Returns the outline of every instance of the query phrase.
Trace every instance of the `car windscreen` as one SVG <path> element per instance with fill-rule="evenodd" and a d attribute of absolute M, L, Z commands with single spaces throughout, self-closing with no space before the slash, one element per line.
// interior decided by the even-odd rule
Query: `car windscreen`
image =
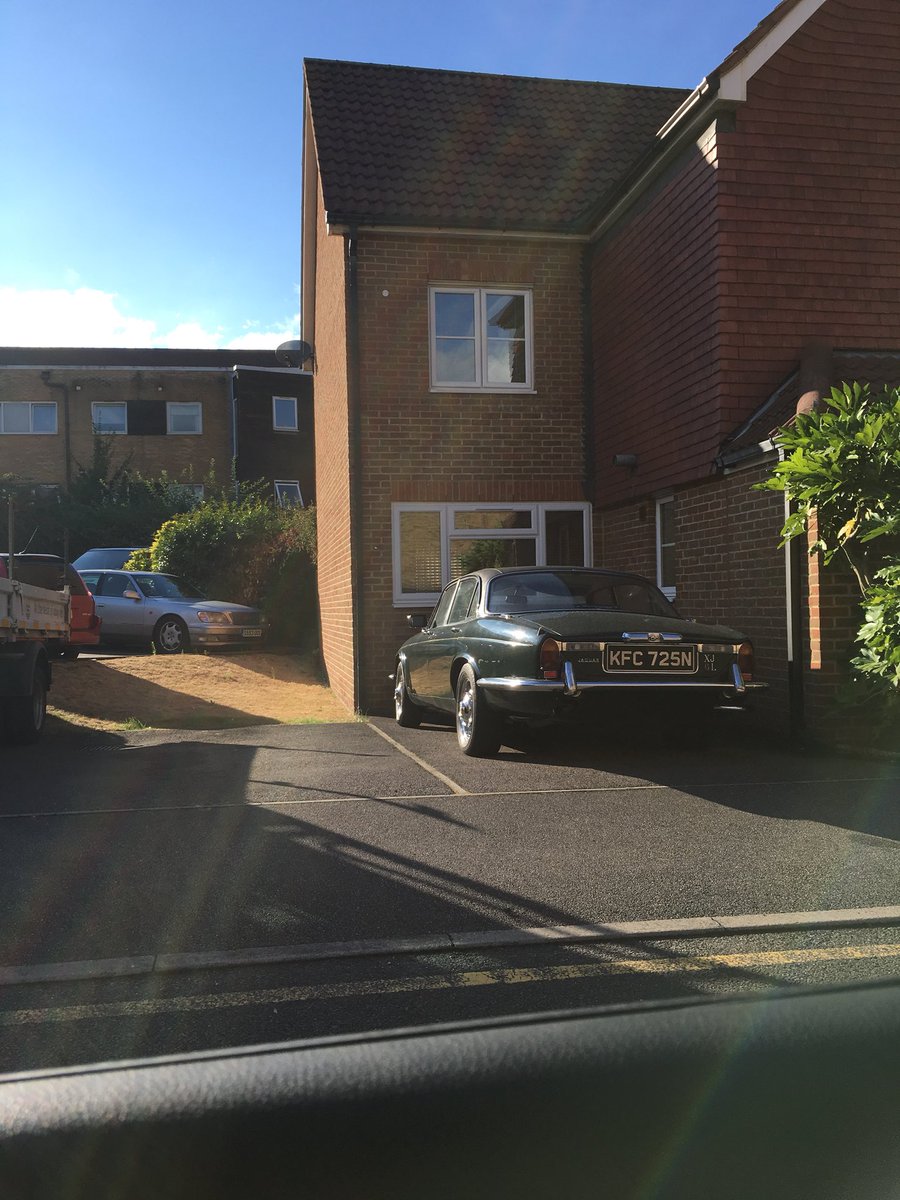
<path fill-rule="evenodd" d="M 141 591 L 147 598 L 159 598 L 190 601 L 204 599 L 203 593 L 185 580 L 173 576 L 147 573 L 149 574 L 135 574 L 133 577 Z"/>
<path fill-rule="evenodd" d="M 678 615 L 674 608 L 658 589 L 648 582 L 632 576 L 580 571 L 548 571 L 505 575 L 493 580 L 488 593 L 488 611 L 496 613 L 517 613 L 559 611 L 594 608 L 639 614 L 670 617 Z"/>

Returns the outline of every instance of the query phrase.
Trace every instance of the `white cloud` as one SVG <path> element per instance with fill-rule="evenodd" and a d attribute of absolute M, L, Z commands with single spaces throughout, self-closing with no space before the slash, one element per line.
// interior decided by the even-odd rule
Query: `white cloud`
<path fill-rule="evenodd" d="M 119 295 L 85 287 L 50 289 L 22 289 L 0 285 L 0 337 L 6 346 L 104 347 L 205 349 L 209 348 L 254 349 L 274 348 L 282 341 L 298 336 L 299 315 L 267 330 L 261 329 L 256 321 L 244 322 L 244 333 L 234 338 L 222 326 L 207 330 L 197 321 L 182 321 L 169 331 L 160 331 L 157 320 L 132 316 L 123 311 Z"/>

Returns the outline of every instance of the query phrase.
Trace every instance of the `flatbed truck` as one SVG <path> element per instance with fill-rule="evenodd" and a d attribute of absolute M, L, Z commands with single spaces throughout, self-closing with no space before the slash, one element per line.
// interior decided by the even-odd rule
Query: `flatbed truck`
<path fill-rule="evenodd" d="M 46 644 L 65 642 L 69 636 L 70 602 L 68 591 L 53 591 L 25 584 L 17 580 L 0 576 L 0 733 L 7 742 L 23 744 L 35 741 L 40 736 L 45 722 L 47 701 L 52 675 Z"/>

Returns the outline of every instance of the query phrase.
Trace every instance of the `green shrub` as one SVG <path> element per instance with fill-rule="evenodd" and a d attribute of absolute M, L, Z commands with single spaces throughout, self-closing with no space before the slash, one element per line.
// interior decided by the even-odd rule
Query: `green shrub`
<path fill-rule="evenodd" d="M 314 646 L 319 633 L 315 579 L 315 513 L 313 508 L 279 508 L 261 496 L 262 486 L 252 486 L 240 499 L 222 498 L 209 501 L 162 524 L 151 544 L 149 556 L 152 569 L 186 577 L 210 597 L 261 607 L 269 623 L 272 642 L 302 646 Z"/>

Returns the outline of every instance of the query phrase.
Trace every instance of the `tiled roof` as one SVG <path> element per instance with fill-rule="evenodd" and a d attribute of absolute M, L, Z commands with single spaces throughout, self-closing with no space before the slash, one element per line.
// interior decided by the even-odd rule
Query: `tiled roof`
<path fill-rule="evenodd" d="M 712 75 L 716 76 L 723 75 L 744 58 L 769 34 L 792 9 L 796 7 L 800 0 L 781 0 L 772 11 L 767 14 L 750 33 L 730 53 Z"/>
<path fill-rule="evenodd" d="M 789 376 L 759 409 L 723 443 L 721 457 L 730 460 L 748 457 L 781 428 L 793 420 L 800 395 L 800 378 L 798 369 Z M 837 350 L 832 355 L 832 386 L 840 386 L 845 382 L 866 382 L 875 388 L 900 386 L 900 351 Z"/>
<path fill-rule="evenodd" d="M 328 219 L 335 224 L 352 222 L 559 231 L 573 231 L 653 143 L 655 133 L 688 94 L 679 89 L 530 78 L 321 60 L 305 60 L 305 73 L 316 148 Z"/>
<path fill-rule="evenodd" d="M 0 347 L 0 366 L 83 367 L 161 368 L 182 367 L 204 367 L 229 369 L 237 363 L 262 367 L 278 367 L 274 350 L 137 348 L 79 347 Z"/>

